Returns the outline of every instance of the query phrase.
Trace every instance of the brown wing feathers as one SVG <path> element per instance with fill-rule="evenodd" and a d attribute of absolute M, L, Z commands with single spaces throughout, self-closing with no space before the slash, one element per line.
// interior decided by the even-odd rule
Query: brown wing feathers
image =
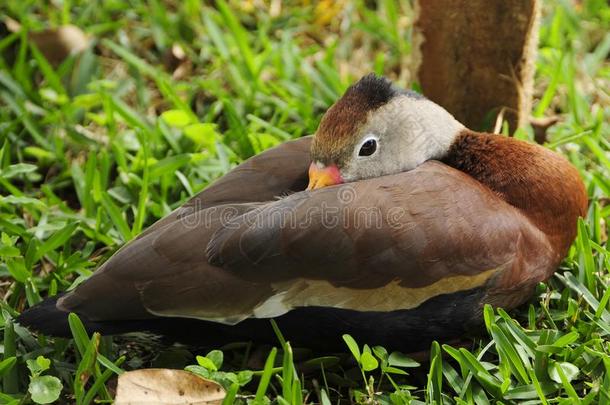
<path fill-rule="evenodd" d="M 305 192 L 312 155 L 319 163 L 336 165 L 352 156 L 360 127 L 391 101 L 426 102 L 417 94 L 397 89 L 387 80 L 370 74 L 351 87 L 323 117 L 316 135 L 288 142 L 247 160 L 123 247 L 77 288 L 30 309 L 19 318 L 22 323 L 55 335 L 69 335 L 67 312 L 77 312 L 90 329 L 111 333 L 153 329 L 176 334 L 176 325 L 188 328 L 193 336 L 206 335 L 210 343 L 226 343 L 226 339 L 273 339 L 265 318 L 273 317 L 292 340 L 307 337 L 304 343 L 323 347 L 340 341 L 341 333 L 352 333 L 361 341 L 409 350 L 432 339 L 448 338 L 464 332 L 471 321 L 479 319 L 483 303 L 513 307 L 527 299 L 536 284 L 552 275 L 576 235 L 576 218 L 585 214 L 588 199 L 577 171 L 564 159 L 543 148 L 509 138 L 463 130 L 446 111 L 441 115 L 452 124 L 440 127 L 430 139 L 442 147 L 439 151 L 422 142 L 423 156 L 407 172 L 374 178 L 370 175 L 345 177 L 351 179 L 369 179 Z M 408 129 L 388 131 L 402 141 L 396 149 L 411 149 Z M 420 110 L 434 112 L 429 121 L 436 121 L 440 108 Z M 421 161 L 446 154 L 443 162 Z M 400 169 L 373 173 L 397 173 Z"/>
<path fill-rule="evenodd" d="M 490 202 L 496 197 L 462 173 L 438 163 L 430 162 L 415 171 L 385 178 L 311 192 L 300 192 L 264 205 L 232 204 L 213 208 L 242 209 L 242 214 L 223 224 L 218 217 L 203 227 L 189 226 L 188 217 L 177 220 L 133 243 L 117 254 L 76 291 L 59 302 L 62 309 L 80 311 L 95 320 L 119 315 L 128 318 L 141 317 L 147 310 L 150 314 L 194 317 L 232 323 L 253 315 L 261 306 L 283 291 L 291 292 L 278 308 L 259 310 L 266 314 L 278 314 L 295 306 L 320 301 L 310 297 L 325 291 L 327 304 L 346 307 L 370 304 L 369 310 L 395 308 L 409 308 L 433 296 L 448 292 L 447 284 L 434 284 L 445 279 L 460 277 L 459 289 L 465 289 L 481 285 L 517 258 L 514 244 L 504 242 L 525 231 L 540 243 L 545 242 L 519 213 L 505 205 L 498 216 Z M 353 226 L 360 209 L 370 210 L 378 207 L 381 220 L 378 227 Z M 357 290 L 368 290 L 377 294 L 385 291 L 388 298 L 381 302 L 361 297 L 356 301 L 348 298 L 358 296 Z M 270 218 L 279 212 L 295 215 L 295 222 L 286 224 Z M 114 293 L 114 303 L 95 304 L 95 297 Z M 347 188 L 351 194 L 346 203 L 336 196 Z M 406 207 L 405 213 L 391 212 L 395 206 Z M 454 240 L 459 238 L 464 241 L 456 251 Z M 315 208 L 322 206 L 329 208 L 325 214 Z M 339 292 L 328 290 L 330 286 L 339 287 Z M 129 304 L 130 311 L 117 309 Z M 447 222 L 447 216 L 457 222 Z"/>
<path fill-rule="evenodd" d="M 208 244 L 207 253 L 211 262 L 250 280 L 276 282 L 302 277 L 329 281 L 338 286 L 342 285 L 358 288 L 377 288 L 397 279 L 405 287 L 425 286 L 451 275 L 473 275 L 507 263 L 516 256 L 514 240 L 523 232 L 533 235 L 543 244 L 544 236 L 534 228 L 524 216 L 464 174 L 436 162 L 428 162 L 412 172 L 309 192 L 298 193 L 245 214 L 230 227 L 219 229 Z M 291 215 L 293 222 L 281 223 L 272 216 Z M 346 193 L 353 193 L 353 201 L 342 203 L 340 196 Z"/>
<path fill-rule="evenodd" d="M 307 169 L 310 163 L 309 152 L 313 136 L 309 136 L 286 142 L 249 159 L 209 186 L 171 214 L 158 221 L 138 236 L 140 238 L 186 215 L 221 204 L 243 202 L 258 202 L 268 201 L 292 191 L 303 190 L 307 184 Z"/>
<path fill-rule="evenodd" d="M 425 325 L 426 302 L 449 302 L 471 292 L 484 301 L 511 307 L 526 299 L 533 285 L 548 276 L 560 259 L 553 244 L 523 209 L 510 205 L 496 192 L 467 174 L 438 162 L 428 162 L 409 172 L 311 191 L 297 191 L 305 186 L 311 138 L 305 138 L 281 146 L 249 160 L 125 246 L 78 288 L 59 299 L 57 308 L 63 311 L 75 311 L 91 321 L 147 319 L 157 316 L 194 318 L 234 325 L 241 320 L 279 316 L 294 326 L 293 318 L 282 315 L 296 308 L 322 307 L 353 314 L 372 311 L 395 314 L 405 312 L 405 328 Z M 479 311 L 478 307 L 465 308 L 459 319 L 469 319 Z M 228 209 L 231 214 L 229 218 L 223 216 Z"/>

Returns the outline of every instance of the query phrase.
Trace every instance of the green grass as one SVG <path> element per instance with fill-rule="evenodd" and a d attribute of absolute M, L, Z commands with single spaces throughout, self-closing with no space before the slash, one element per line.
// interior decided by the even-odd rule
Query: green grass
<path fill-rule="evenodd" d="M 405 404 L 415 400 L 430 403 L 571 403 L 610 404 L 610 312 L 608 223 L 610 216 L 610 7 L 606 0 L 581 0 L 577 6 L 567 0 L 545 1 L 537 69 L 534 117 L 558 115 L 562 120 L 549 130 L 547 146 L 567 156 L 581 172 L 591 199 L 589 215 L 579 225 L 579 236 L 557 274 L 539 288 L 531 304 L 509 314 L 485 308 L 486 336 L 463 348 L 434 344 L 426 361 L 415 362 L 408 357 L 346 338 L 346 352 L 330 358 L 294 348 L 280 338 L 277 350 L 235 345 L 208 354 L 167 351 L 154 358 L 100 335 L 88 336 L 76 316 L 70 319 L 74 340 L 35 337 L 11 321 L 21 310 L 81 282 L 119 247 L 247 157 L 286 140 L 314 132 L 322 113 L 355 78 L 368 71 L 383 72 L 406 86 L 414 86 L 408 74 L 412 9 L 408 2 L 379 1 L 377 10 L 364 1 L 351 2 L 336 15 L 325 18 L 324 9 L 299 3 L 284 5 L 277 16 L 257 2 L 129 0 L 52 2 L 8 0 L 0 5 L 0 14 L 8 15 L 32 31 L 69 23 L 80 27 L 93 38 L 92 46 L 79 58 L 70 58 L 57 67 L 50 64 L 25 34 L 13 34 L 0 39 L 0 264 L 1 318 L 0 403 L 26 403 L 40 399 L 41 384 L 54 394 L 60 381 L 62 402 L 84 404 L 112 399 L 112 379 L 124 370 L 156 365 L 184 367 L 222 382 L 233 399 L 259 404 L 366 402 Z M 183 59 L 169 56 L 177 45 L 183 50 Z M 533 139 L 532 128 L 525 128 L 517 136 Z"/>

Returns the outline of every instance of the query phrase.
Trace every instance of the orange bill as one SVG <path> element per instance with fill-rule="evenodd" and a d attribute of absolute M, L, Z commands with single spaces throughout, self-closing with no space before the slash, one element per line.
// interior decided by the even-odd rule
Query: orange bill
<path fill-rule="evenodd" d="M 316 189 L 332 185 L 343 183 L 340 172 L 337 166 L 333 164 L 334 165 L 324 166 L 322 163 L 312 162 L 309 168 L 309 181 L 308 190 Z"/>

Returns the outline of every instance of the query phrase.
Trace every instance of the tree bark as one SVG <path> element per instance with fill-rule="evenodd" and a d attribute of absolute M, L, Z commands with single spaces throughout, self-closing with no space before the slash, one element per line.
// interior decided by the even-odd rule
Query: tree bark
<path fill-rule="evenodd" d="M 509 123 L 511 132 L 527 123 L 531 108 L 540 8 L 540 0 L 417 0 L 416 5 L 417 18 L 413 35 L 415 71 L 423 92 L 427 97 L 448 109 L 458 120 L 473 129 L 490 129 L 499 113 Z"/>

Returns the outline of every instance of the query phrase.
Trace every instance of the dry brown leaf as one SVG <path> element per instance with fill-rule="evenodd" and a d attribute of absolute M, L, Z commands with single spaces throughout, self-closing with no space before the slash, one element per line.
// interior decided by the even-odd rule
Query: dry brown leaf
<path fill-rule="evenodd" d="M 57 28 L 28 33 L 29 38 L 37 47 L 49 62 L 54 65 L 58 65 L 70 55 L 84 51 L 89 46 L 90 40 L 86 34 L 79 28 L 73 25 L 65 25 Z M 17 21 L 7 18 L 5 23 L 9 31 L 13 32 L 17 32 L 21 29 L 21 25 Z"/>
<path fill-rule="evenodd" d="M 118 379 L 117 392 L 114 405 L 187 405 L 208 405 L 221 404 L 226 394 L 224 390 L 219 384 L 199 377 L 192 373 L 183 370 L 161 369 L 144 369 L 123 373 Z"/>

